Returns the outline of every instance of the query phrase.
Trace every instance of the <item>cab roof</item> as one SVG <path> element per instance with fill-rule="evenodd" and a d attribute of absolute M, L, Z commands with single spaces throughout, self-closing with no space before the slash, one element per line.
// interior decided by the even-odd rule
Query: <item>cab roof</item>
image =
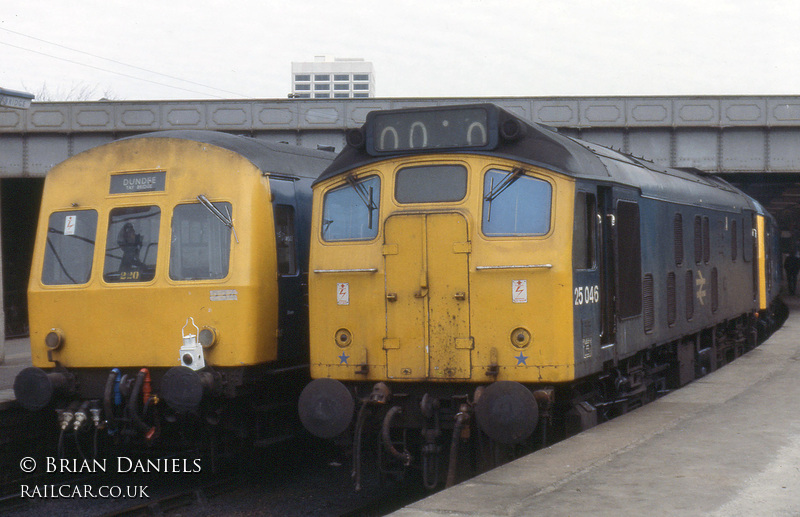
<path fill-rule="evenodd" d="M 493 104 L 472 104 L 405 110 L 388 110 L 379 112 L 385 114 L 410 112 L 441 111 L 482 108 L 490 112 L 498 127 L 508 120 L 520 125 L 521 131 L 513 138 L 504 138 L 500 130 L 500 136 L 494 139 L 491 148 L 469 149 L 454 147 L 445 149 L 411 150 L 392 152 L 371 153 L 367 145 L 347 145 L 328 168 L 321 174 L 314 184 L 345 174 L 355 168 L 387 160 L 424 154 L 469 154 L 500 157 L 521 162 L 575 178 L 622 185 L 639 189 L 643 197 L 720 209 L 748 209 L 760 212 L 764 210 L 754 200 L 720 178 L 696 169 L 665 168 L 643 158 L 637 158 L 603 146 L 564 135 L 549 127 L 525 120 Z M 351 140 L 359 143 L 364 142 L 364 135 L 369 134 L 372 121 L 369 115 L 365 124 L 359 129 L 353 130 L 361 133 L 361 138 Z"/>
<path fill-rule="evenodd" d="M 127 140 L 147 138 L 169 138 L 203 143 L 226 149 L 241 155 L 247 159 L 263 172 L 302 177 L 313 179 L 317 177 L 316 171 L 320 171 L 330 164 L 334 157 L 331 152 L 314 150 L 287 144 L 277 144 L 266 142 L 253 138 L 215 131 L 193 130 L 171 130 L 140 134 L 122 139 Z"/>

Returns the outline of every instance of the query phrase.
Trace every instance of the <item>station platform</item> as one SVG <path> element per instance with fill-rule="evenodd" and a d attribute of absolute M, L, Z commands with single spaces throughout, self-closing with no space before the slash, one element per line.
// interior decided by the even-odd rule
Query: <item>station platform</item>
<path fill-rule="evenodd" d="M 5 340 L 5 360 L 0 366 L 0 409 L 9 404 L 15 403 L 15 399 L 13 391 L 13 386 L 16 375 L 23 369 L 32 365 L 31 361 L 30 342 L 28 338 Z"/>
<path fill-rule="evenodd" d="M 800 297 L 785 299 L 790 308 L 789 320 L 769 340 L 732 363 L 648 405 L 540 451 L 531 454 L 410 505 L 392 514 L 397 517 L 486 516 L 614 516 L 626 515 L 693 516 L 800 516 Z"/>

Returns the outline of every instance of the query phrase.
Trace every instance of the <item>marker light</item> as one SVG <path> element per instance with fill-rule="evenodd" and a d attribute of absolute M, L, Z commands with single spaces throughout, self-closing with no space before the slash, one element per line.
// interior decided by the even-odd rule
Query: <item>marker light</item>
<path fill-rule="evenodd" d="M 62 346 L 64 341 L 64 336 L 62 330 L 57 328 L 53 328 L 45 337 L 45 345 L 51 350 L 56 350 Z"/>
<path fill-rule="evenodd" d="M 346 329 L 342 328 L 342 329 L 337 330 L 335 336 L 335 340 L 336 344 L 340 347 L 345 347 L 349 346 L 352 342 L 352 334 Z"/>
<path fill-rule="evenodd" d="M 218 334 L 215 328 L 209 327 L 204 327 L 199 333 L 199 343 L 206 349 L 213 347 L 218 341 Z"/>
<path fill-rule="evenodd" d="M 511 334 L 511 342 L 514 347 L 519 348 L 523 348 L 527 347 L 530 343 L 532 338 L 529 331 L 521 327 L 520 327 L 513 330 Z"/>

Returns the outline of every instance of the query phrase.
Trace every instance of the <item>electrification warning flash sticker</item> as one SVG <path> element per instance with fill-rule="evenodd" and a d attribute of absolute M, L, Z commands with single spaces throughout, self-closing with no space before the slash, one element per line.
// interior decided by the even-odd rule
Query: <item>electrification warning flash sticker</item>
<path fill-rule="evenodd" d="M 528 301 L 527 280 L 512 280 L 512 303 L 527 303 Z"/>
<path fill-rule="evenodd" d="M 349 283 L 337 283 L 337 305 L 349 305 L 350 300 L 349 289 Z"/>
<path fill-rule="evenodd" d="M 68 215 L 65 219 L 64 235 L 74 235 L 75 233 L 77 216 L 73 215 Z"/>

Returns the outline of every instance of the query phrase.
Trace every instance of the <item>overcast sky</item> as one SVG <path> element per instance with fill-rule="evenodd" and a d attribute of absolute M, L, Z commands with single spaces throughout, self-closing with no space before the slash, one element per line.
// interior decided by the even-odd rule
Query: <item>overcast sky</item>
<path fill-rule="evenodd" d="M 800 95 L 800 3 L 793 0 L 605 0 L 391 0 L 232 0 L 79 0 L 29 0 L 6 3 L 0 11 L 0 88 L 41 92 L 43 87 L 58 98 L 83 90 L 92 91 L 90 99 L 106 97 L 122 100 L 245 98 L 285 98 L 289 90 L 292 61 L 313 61 L 315 55 L 364 58 L 374 64 L 378 97 L 456 97 L 614 95 Z"/>

